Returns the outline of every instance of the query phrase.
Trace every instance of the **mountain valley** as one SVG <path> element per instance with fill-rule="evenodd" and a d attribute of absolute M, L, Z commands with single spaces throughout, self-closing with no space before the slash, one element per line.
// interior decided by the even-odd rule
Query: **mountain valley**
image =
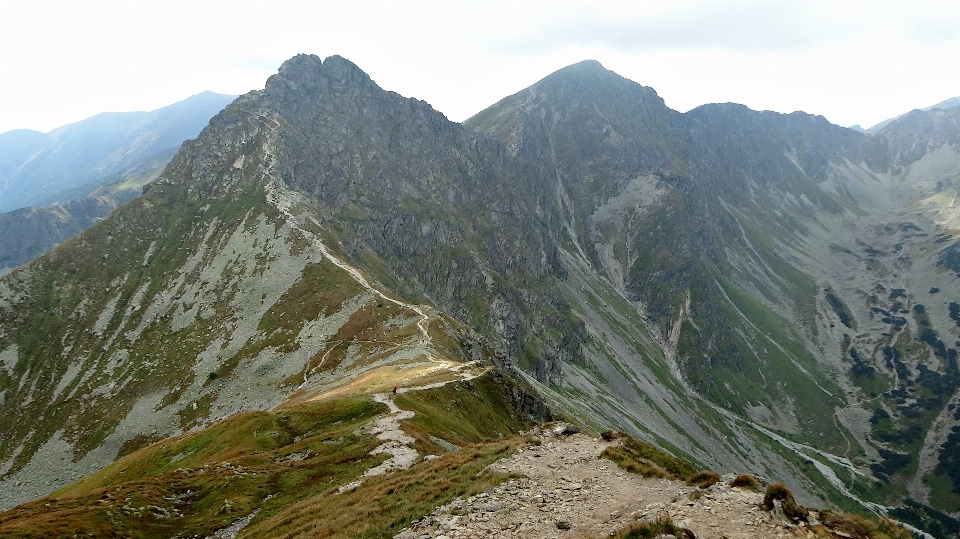
<path fill-rule="evenodd" d="M 22 532 L 50 505 L 67 528 L 124 535 L 142 524 L 144 537 L 209 535 L 250 514 L 239 536 L 270 536 L 288 524 L 293 535 L 309 535 L 310 526 L 351 527 L 324 504 L 359 511 L 364 499 L 395 500 L 394 489 L 427 488 L 397 507 L 372 507 L 392 535 L 443 505 L 517 478 L 482 469 L 533 443 L 526 434 L 540 422 L 561 418 L 591 432 L 622 431 L 702 468 L 784 480 L 803 505 L 891 516 L 941 537 L 960 533 L 960 396 L 960 211 L 954 206 L 960 178 L 960 107 L 912 111 L 869 136 L 801 112 L 786 115 L 715 103 L 682 114 L 668 108 L 656 93 L 589 61 L 569 66 L 457 125 L 425 103 L 386 91 L 344 58 L 300 55 L 284 63 L 263 89 L 239 97 L 182 147 L 142 195 L 119 207 L 98 224 L 0 279 L 0 505 L 0 529 Z M 400 408 L 416 412 L 402 421 L 393 443 L 414 448 L 413 465 L 392 474 L 364 476 L 384 462 L 370 420 Z M 446 488 L 426 486 L 429 477 L 450 479 Z"/>

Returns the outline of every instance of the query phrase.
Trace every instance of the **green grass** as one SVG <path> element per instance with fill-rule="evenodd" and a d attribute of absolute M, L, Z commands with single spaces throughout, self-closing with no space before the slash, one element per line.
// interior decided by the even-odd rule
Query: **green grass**
<path fill-rule="evenodd" d="M 694 477 L 698 471 L 695 466 L 683 459 L 668 453 L 647 442 L 636 440 L 623 433 L 619 433 L 617 437 L 621 439 L 621 444 L 607 448 L 602 452 L 601 456 L 614 462 L 619 466 L 627 471 L 647 477 L 659 477 L 675 479 L 686 481 Z"/>
<path fill-rule="evenodd" d="M 488 465 L 500 458 L 511 454 L 526 442 L 517 436 L 500 441 L 468 446 L 430 461 L 424 461 L 405 471 L 369 479 L 356 489 L 337 495 L 327 492 L 317 494 L 285 507 L 271 500 L 265 509 L 265 516 L 257 518 L 252 525 L 241 534 L 239 538 L 255 537 L 326 538 L 389 538 L 411 523 L 431 513 L 436 506 L 447 503 L 457 497 L 473 495 L 502 482 L 512 476 L 485 471 Z"/>
<path fill-rule="evenodd" d="M 269 412 L 241 413 L 200 432 L 159 442 L 123 457 L 104 469 L 59 490 L 16 511 L 0 514 L 0 537 L 57 537 L 76 533 L 107 537 L 170 537 L 179 532 L 187 536 L 209 534 L 255 509 L 271 494 L 275 504 L 287 505 L 350 481 L 386 457 L 368 453 L 380 443 L 372 436 L 357 430 L 386 408 L 365 398 L 354 397 Z"/>
<path fill-rule="evenodd" d="M 424 452 L 436 453 L 444 450 L 429 438 L 435 436 L 460 446 L 495 440 L 502 437 L 510 437 L 530 428 L 532 422 L 516 409 L 516 404 L 512 401 L 511 390 L 518 387 L 515 382 L 498 373 L 491 373 L 466 382 L 452 383 L 438 388 L 399 394 L 395 401 L 401 408 L 415 411 L 416 415 L 411 419 L 403 422 L 404 430 L 417 439 L 415 447 Z"/>
<path fill-rule="evenodd" d="M 513 404 L 513 390 L 522 389 L 498 374 L 489 373 L 473 380 L 397 396 L 399 406 L 416 410 L 414 418 L 403 423 L 403 428 L 416 438 L 416 449 L 439 455 L 437 459 L 421 461 L 408 470 L 368 479 L 359 488 L 336 496 L 335 489 L 354 480 L 387 457 L 369 452 L 381 443 L 363 429 L 387 407 L 361 396 L 283 406 L 274 410 L 241 413 L 195 433 L 162 440 L 127 454 L 107 467 L 18 510 L 0 514 L 0 537 L 57 537 L 74 533 L 142 538 L 207 535 L 258 508 L 262 509 L 244 536 L 258 536 L 267 530 L 313 537 L 317 530 L 329 529 L 335 537 L 386 537 L 459 495 L 476 493 L 503 480 L 508 476 L 481 472 L 493 461 L 532 441 L 515 433 L 532 425 Z M 461 449 L 450 452 L 433 442 L 430 437 L 455 442 Z"/>
<path fill-rule="evenodd" d="M 954 491 L 954 484 L 948 476 L 936 474 L 931 474 L 924 477 L 924 482 L 931 487 L 931 491 L 929 503 L 933 507 L 944 512 L 953 513 L 960 511 L 960 495 Z"/>

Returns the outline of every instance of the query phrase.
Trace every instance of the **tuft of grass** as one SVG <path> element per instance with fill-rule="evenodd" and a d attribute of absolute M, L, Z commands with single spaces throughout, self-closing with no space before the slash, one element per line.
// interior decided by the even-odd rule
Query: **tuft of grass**
<path fill-rule="evenodd" d="M 730 487 L 736 487 L 743 488 L 757 492 L 759 492 L 759 483 L 755 477 L 749 474 L 740 474 L 731 482 Z"/>
<path fill-rule="evenodd" d="M 809 511 L 804 507 L 797 503 L 790 489 L 782 481 L 778 481 L 768 486 L 766 490 L 762 507 L 765 510 L 769 511 L 773 509 L 775 500 L 779 500 L 785 515 L 790 518 L 797 520 L 806 518 Z"/>
<path fill-rule="evenodd" d="M 601 456 L 614 462 L 627 471 L 646 477 L 658 477 L 685 480 L 693 476 L 696 470 L 690 463 L 683 459 L 670 454 L 647 442 L 637 440 L 624 433 L 618 433 L 617 437 L 621 440 L 621 445 L 609 447 L 602 452 Z"/>
<path fill-rule="evenodd" d="M 901 527 L 889 519 L 883 518 L 877 521 L 872 521 L 855 514 L 845 513 L 841 514 L 828 510 L 820 511 L 819 519 L 822 524 L 830 529 L 842 532 L 856 539 L 912 539 L 913 535 L 907 530 Z"/>
<path fill-rule="evenodd" d="M 720 474 L 714 471 L 704 470 L 693 475 L 687 480 L 688 484 L 701 488 L 708 488 L 720 480 Z"/>
<path fill-rule="evenodd" d="M 694 539 L 694 534 L 687 529 L 676 526 L 669 517 L 661 517 L 651 522 L 634 522 L 619 530 L 612 536 L 616 539 L 649 539 L 664 535 L 670 535 L 680 539 Z"/>

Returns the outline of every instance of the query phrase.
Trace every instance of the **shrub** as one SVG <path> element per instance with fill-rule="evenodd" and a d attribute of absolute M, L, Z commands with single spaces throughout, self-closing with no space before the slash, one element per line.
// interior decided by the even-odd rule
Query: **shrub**
<path fill-rule="evenodd" d="M 909 539 L 913 537 L 909 532 L 892 521 L 884 518 L 877 522 L 866 519 L 858 515 L 849 513 L 839 514 L 829 510 L 825 510 L 820 513 L 820 520 L 823 524 L 831 529 L 839 531 L 857 539 Z"/>
<path fill-rule="evenodd" d="M 755 491 L 759 492 L 759 483 L 756 478 L 749 474 L 739 474 L 731 483 L 731 487 L 737 487 L 744 488 Z"/>
<path fill-rule="evenodd" d="M 695 468 L 689 463 L 683 459 L 670 454 L 647 442 L 636 440 L 623 433 L 619 433 L 615 436 L 621 440 L 620 446 L 611 446 L 604 450 L 601 456 L 613 461 L 628 471 L 649 477 L 661 477 L 685 480 L 695 473 Z"/>
<path fill-rule="evenodd" d="M 656 464 L 646 459 L 640 458 L 623 448 L 623 447 L 608 447 L 601 453 L 601 457 L 609 459 L 628 472 L 647 477 L 672 478 L 671 474 Z"/>
<path fill-rule="evenodd" d="M 706 470 L 697 473 L 688 479 L 688 484 L 702 488 L 708 488 L 719 481 L 720 476 L 717 472 Z"/>
<path fill-rule="evenodd" d="M 614 536 L 617 539 L 651 539 L 660 535 L 672 535 L 679 539 L 694 539 L 694 534 L 688 530 L 675 525 L 669 517 L 663 517 L 651 522 L 636 522 L 628 525 L 617 532 Z"/>
<path fill-rule="evenodd" d="M 785 516 L 794 519 L 802 519 L 807 517 L 808 510 L 797 503 L 790 489 L 782 481 L 778 481 L 768 486 L 766 490 L 762 506 L 764 510 L 771 511 L 774 507 L 774 501 L 779 500 Z"/>

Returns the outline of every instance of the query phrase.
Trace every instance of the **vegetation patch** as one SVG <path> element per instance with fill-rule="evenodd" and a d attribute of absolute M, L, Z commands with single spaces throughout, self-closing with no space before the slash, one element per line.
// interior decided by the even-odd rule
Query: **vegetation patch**
<path fill-rule="evenodd" d="M 769 485 L 766 489 L 762 506 L 764 510 L 771 511 L 775 509 L 775 501 L 778 502 L 786 516 L 793 519 L 802 519 L 807 517 L 808 510 L 797 503 L 791 491 L 783 482 L 778 481 Z"/>
<path fill-rule="evenodd" d="M 529 429 L 534 422 L 518 410 L 513 392 L 524 393 L 513 381 L 496 371 L 491 372 L 468 381 L 453 383 L 432 389 L 402 393 L 396 397 L 397 406 L 415 411 L 414 417 L 402 423 L 404 430 L 418 441 L 413 446 L 423 453 L 439 453 L 447 451 L 429 437 L 434 436 L 461 446 L 483 442 L 489 442 L 502 437 L 510 437 L 521 431 Z"/>
<path fill-rule="evenodd" d="M 608 447 L 600 455 L 612 461 L 625 470 L 646 477 L 658 477 L 674 479 L 685 481 L 692 478 L 697 472 L 696 468 L 685 460 L 665 452 L 650 443 L 634 439 L 625 433 L 618 433 L 620 445 Z"/>
<path fill-rule="evenodd" d="M 960 327 L 960 303 L 954 302 L 950 302 L 948 307 L 949 313 L 950 318 L 954 321 L 957 326 Z"/>
<path fill-rule="evenodd" d="M 753 476 L 749 474 L 740 474 L 730 483 L 731 487 L 737 487 L 758 492 L 760 487 L 758 480 Z"/>
<path fill-rule="evenodd" d="M 346 398 L 269 412 L 250 412 L 237 415 L 197 433 L 164 440 L 131 453 L 103 469 L 19 509 L 0 514 L 0 536 L 30 538 L 71 536 L 140 537 L 206 536 L 260 507 L 268 496 L 271 503 L 260 515 L 270 515 L 269 507 L 286 506 L 353 480 L 386 457 L 368 453 L 380 443 L 371 435 L 361 433 L 360 428 L 387 408 L 365 398 Z"/>
<path fill-rule="evenodd" d="M 937 263 L 938 265 L 955 273 L 960 277 L 960 241 L 949 246 L 942 251 Z"/>
<path fill-rule="evenodd" d="M 935 537 L 939 538 L 954 537 L 960 534 L 960 521 L 947 514 L 908 498 L 904 506 L 889 509 L 889 514 L 894 518 L 912 525 L 931 534 Z"/>
<path fill-rule="evenodd" d="M 687 479 L 688 484 L 705 489 L 719 482 L 720 478 L 720 474 L 714 471 L 700 471 Z"/>
<path fill-rule="evenodd" d="M 905 453 L 900 453 L 883 448 L 879 448 L 880 455 L 883 460 L 879 463 L 872 464 L 870 467 L 873 472 L 887 481 L 899 470 L 908 465 L 912 460 L 912 455 Z"/>
<path fill-rule="evenodd" d="M 940 448 L 938 464 L 936 468 L 936 473 L 943 475 L 949 478 L 952 485 L 952 491 L 956 494 L 960 494 L 960 426 L 954 426 L 951 431 L 946 440 Z"/>
<path fill-rule="evenodd" d="M 669 517 L 662 517 L 650 522 L 638 522 L 632 523 L 612 534 L 615 539 L 651 539 L 664 536 L 672 536 L 678 539 L 694 539 L 694 534 L 687 529 L 678 527 Z"/>
<path fill-rule="evenodd" d="M 878 520 L 869 520 L 853 513 L 839 513 L 826 510 L 819 513 L 819 520 L 824 526 L 842 533 L 846 536 L 858 539 L 913 539 L 913 534 L 885 517 Z"/>
<path fill-rule="evenodd" d="M 445 504 L 457 497 L 471 496 L 509 479 L 511 475 L 490 473 L 484 470 L 493 462 L 510 454 L 525 443 L 524 439 L 515 436 L 508 440 L 470 446 L 457 451 L 444 454 L 440 458 L 422 462 L 405 471 L 367 479 L 357 488 L 338 495 L 335 490 L 318 493 L 285 508 L 272 500 L 265 506 L 263 519 L 259 515 L 252 525 L 241 533 L 239 538 L 268 536 L 275 537 L 304 538 L 391 537 L 415 520 L 430 514 L 437 506 Z"/>
<path fill-rule="evenodd" d="M 850 329 L 856 329 L 854 319 L 845 303 L 841 301 L 831 289 L 825 289 L 825 297 L 831 308 L 838 317 L 843 325 Z"/>

